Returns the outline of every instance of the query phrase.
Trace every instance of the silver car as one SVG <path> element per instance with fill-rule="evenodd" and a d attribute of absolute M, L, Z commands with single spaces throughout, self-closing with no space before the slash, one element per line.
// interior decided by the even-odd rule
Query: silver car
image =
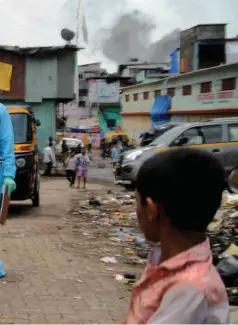
<path fill-rule="evenodd" d="M 135 149 L 124 154 L 121 163 L 121 183 L 126 184 L 126 187 L 134 187 L 137 177 L 138 172 L 143 162 L 157 153 L 177 147 L 187 147 L 198 148 L 202 150 L 205 150 L 214 154 L 218 157 L 225 169 L 227 174 L 238 165 L 238 118 L 222 118 L 220 119 L 214 119 L 196 123 L 186 123 L 176 126 L 156 139 L 147 147 Z"/>

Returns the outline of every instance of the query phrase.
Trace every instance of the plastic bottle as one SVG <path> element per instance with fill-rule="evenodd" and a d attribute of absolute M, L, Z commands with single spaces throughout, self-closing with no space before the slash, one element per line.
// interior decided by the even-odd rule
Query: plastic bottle
<path fill-rule="evenodd" d="M 120 228 L 119 235 L 119 239 L 121 242 L 124 241 L 125 237 L 125 234 L 122 228 Z"/>

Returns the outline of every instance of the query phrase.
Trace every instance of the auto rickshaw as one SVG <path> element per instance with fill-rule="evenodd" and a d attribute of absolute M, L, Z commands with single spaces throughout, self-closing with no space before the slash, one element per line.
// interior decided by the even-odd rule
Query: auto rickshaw
<path fill-rule="evenodd" d="M 106 132 L 104 137 L 106 138 L 108 142 L 112 143 L 115 139 L 118 139 L 122 141 L 124 139 L 129 141 L 129 139 L 127 133 L 123 132 L 109 131 L 110 132 Z"/>
<path fill-rule="evenodd" d="M 38 207 L 40 203 L 40 197 L 39 193 L 40 185 L 40 179 L 38 169 L 38 153 L 36 133 L 36 127 L 40 125 L 40 121 L 36 120 L 33 113 L 30 109 L 26 108 L 16 107 L 8 107 L 8 111 L 11 117 L 13 127 L 14 131 L 14 150 L 16 161 L 16 166 L 17 168 L 15 182 L 16 180 L 16 190 L 12 194 L 11 200 L 16 201 L 26 200 L 31 199 L 34 207 Z"/>

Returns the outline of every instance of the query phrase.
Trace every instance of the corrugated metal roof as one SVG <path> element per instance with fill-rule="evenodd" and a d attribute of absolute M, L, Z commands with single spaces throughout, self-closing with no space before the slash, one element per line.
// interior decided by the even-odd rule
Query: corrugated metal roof
<path fill-rule="evenodd" d="M 77 46 L 73 45 L 56 46 L 42 47 L 24 47 L 12 46 L 8 46 L 0 45 L 0 50 L 10 52 L 12 52 L 16 53 L 20 55 L 26 55 L 45 54 L 58 52 L 67 51 L 77 51 L 84 48 L 78 48 Z"/>

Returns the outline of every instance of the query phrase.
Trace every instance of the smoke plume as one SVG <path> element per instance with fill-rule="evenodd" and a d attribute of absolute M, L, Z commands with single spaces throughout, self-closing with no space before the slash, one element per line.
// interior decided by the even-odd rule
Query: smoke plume
<path fill-rule="evenodd" d="M 136 57 L 141 60 L 145 60 L 147 55 L 148 48 L 150 44 L 150 34 L 155 27 L 155 24 L 151 23 L 150 18 L 138 11 L 133 11 L 133 12 L 122 15 L 111 29 L 108 37 L 102 41 L 102 52 L 110 59 L 118 63 L 123 63 L 128 61 L 132 57 Z"/>

